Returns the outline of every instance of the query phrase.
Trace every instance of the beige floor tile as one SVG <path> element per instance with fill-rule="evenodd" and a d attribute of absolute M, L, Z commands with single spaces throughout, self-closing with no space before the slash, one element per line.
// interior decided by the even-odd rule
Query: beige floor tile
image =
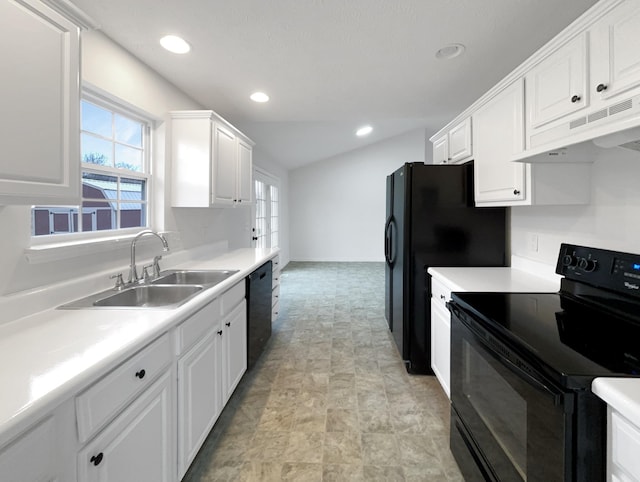
<path fill-rule="evenodd" d="M 327 432 L 325 435 L 323 455 L 323 463 L 328 464 L 362 464 L 362 448 L 359 434 L 348 432 Z"/>
<path fill-rule="evenodd" d="M 326 432 L 350 432 L 359 433 L 360 429 L 359 427 L 358 414 L 357 410 L 353 409 L 337 409 L 331 408 L 327 410 L 326 425 Z"/>
<path fill-rule="evenodd" d="M 282 459 L 287 462 L 304 463 L 322 463 L 323 459 L 323 447 L 325 434 L 322 432 L 290 432 L 287 448 Z"/>
<path fill-rule="evenodd" d="M 364 461 L 365 465 L 397 465 L 400 460 L 400 455 L 397 442 L 394 434 L 378 434 L 366 433 L 361 435 L 362 439 L 362 448 Z"/>

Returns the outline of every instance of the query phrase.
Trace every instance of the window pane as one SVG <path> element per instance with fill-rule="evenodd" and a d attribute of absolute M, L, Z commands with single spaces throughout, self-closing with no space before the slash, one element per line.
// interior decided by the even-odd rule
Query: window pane
<path fill-rule="evenodd" d="M 146 204 L 136 203 L 122 203 L 120 208 L 121 224 L 121 228 L 138 227 L 146 226 Z"/>
<path fill-rule="evenodd" d="M 121 181 L 120 192 L 121 190 L 120 199 L 123 201 L 147 201 L 146 190 L 146 180 L 138 179 L 122 178 Z"/>
<path fill-rule="evenodd" d="M 115 140 L 124 143 L 141 148 L 142 147 L 143 129 L 143 125 L 139 122 L 134 121 L 130 119 L 117 114 L 115 114 Z"/>
<path fill-rule="evenodd" d="M 91 201 L 84 201 L 82 207 L 82 231 L 94 231 L 116 229 L 116 214 L 115 203 Z"/>
<path fill-rule="evenodd" d="M 143 172 L 143 166 L 142 151 L 139 149 L 133 148 L 119 144 L 115 144 L 115 165 L 117 168 L 126 169 L 139 172 Z"/>
<path fill-rule="evenodd" d="M 85 101 L 81 101 L 81 116 L 82 130 L 91 132 L 104 137 L 112 138 L 112 112 Z"/>
<path fill-rule="evenodd" d="M 98 138 L 90 134 L 82 133 L 81 136 L 81 151 L 82 161 L 87 163 L 113 167 L 112 152 L 112 142 Z"/>
<path fill-rule="evenodd" d="M 117 200 L 118 194 L 118 178 L 114 176 L 83 171 L 82 174 L 82 180 L 83 198 L 92 199 L 98 199 Z"/>

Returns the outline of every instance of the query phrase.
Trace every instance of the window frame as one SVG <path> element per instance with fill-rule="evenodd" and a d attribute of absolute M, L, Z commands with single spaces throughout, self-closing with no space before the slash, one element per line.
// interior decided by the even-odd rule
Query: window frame
<path fill-rule="evenodd" d="M 264 188 L 264 211 L 265 233 L 258 234 L 257 232 L 253 231 L 252 236 L 258 238 L 250 240 L 253 247 L 258 247 L 258 242 L 262 237 L 266 245 L 261 247 L 264 249 L 279 248 L 280 242 L 281 207 L 280 202 L 280 180 L 275 176 L 256 167 L 254 169 L 254 202 L 252 205 L 252 221 L 253 229 L 257 229 L 258 200 L 256 189 L 256 183 L 259 182 L 263 184 Z M 276 189 L 278 194 L 276 202 L 277 206 L 276 220 L 278 225 L 276 230 L 278 245 L 272 247 L 273 233 L 272 227 L 273 221 L 271 190 L 272 187 Z"/>
<path fill-rule="evenodd" d="M 81 158 L 77 161 L 80 163 L 79 176 L 76 182 L 80 183 L 78 203 L 61 205 L 45 204 L 32 205 L 30 211 L 31 222 L 33 222 L 35 207 L 51 208 L 55 209 L 66 208 L 76 208 L 81 214 L 83 202 L 90 199 L 83 197 L 82 181 L 84 172 L 114 176 L 119 179 L 145 179 L 146 200 L 142 203 L 146 206 L 146 222 L 144 226 L 101 230 L 37 235 L 33 235 L 33 226 L 30 222 L 30 246 L 36 248 L 43 248 L 49 245 L 58 247 L 67 245 L 72 246 L 94 242 L 111 241 L 115 238 L 126 238 L 131 237 L 144 229 L 153 229 L 154 211 L 154 193 L 153 156 L 152 150 L 153 144 L 153 133 L 155 129 L 156 120 L 153 116 L 130 104 L 105 92 L 84 86 L 81 93 L 80 106 L 83 100 L 132 120 L 143 124 L 142 141 L 143 149 L 142 164 L 143 168 L 142 172 L 128 170 L 83 162 Z M 80 142 L 83 131 L 81 123 L 77 141 Z M 117 203 L 121 201 L 118 196 Z M 118 220 L 121 212 L 118 212 Z"/>

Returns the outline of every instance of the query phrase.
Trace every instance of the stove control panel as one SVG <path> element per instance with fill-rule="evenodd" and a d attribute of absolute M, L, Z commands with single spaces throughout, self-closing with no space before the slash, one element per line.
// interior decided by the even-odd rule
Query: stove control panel
<path fill-rule="evenodd" d="M 562 243 L 556 267 L 556 273 L 562 275 L 566 278 L 582 282 L 590 285 L 640 297 L 640 255 Z"/>

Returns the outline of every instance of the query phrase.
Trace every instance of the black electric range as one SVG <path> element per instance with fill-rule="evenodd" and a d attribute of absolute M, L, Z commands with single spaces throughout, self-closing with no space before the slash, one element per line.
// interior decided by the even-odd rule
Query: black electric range
<path fill-rule="evenodd" d="M 602 376 L 631 377 L 640 376 L 640 255 L 562 244 L 555 270 L 562 276 L 560 292 L 553 293 L 453 293 L 449 308 L 452 314 L 451 381 L 452 400 L 451 439 L 452 450 L 467 480 L 563 480 L 574 481 L 605 480 L 606 405 L 589 390 L 593 379 Z"/>

